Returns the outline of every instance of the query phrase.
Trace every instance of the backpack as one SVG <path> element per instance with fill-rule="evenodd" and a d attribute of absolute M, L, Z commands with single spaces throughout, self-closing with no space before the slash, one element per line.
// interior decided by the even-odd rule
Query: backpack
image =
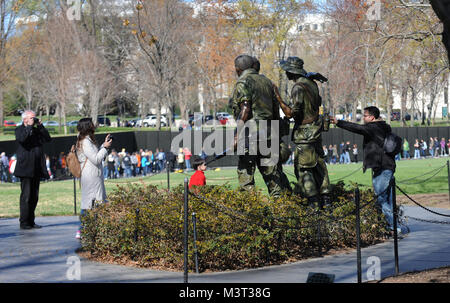
<path fill-rule="evenodd" d="M 74 177 L 78 178 L 82 177 L 81 176 L 82 169 L 76 153 L 76 150 L 75 145 L 72 145 L 71 149 L 66 159 L 67 166 L 70 172 Z M 83 170 L 87 162 L 87 158 L 84 164 L 83 168 Z"/>
<path fill-rule="evenodd" d="M 402 148 L 402 139 L 394 133 L 391 132 L 385 137 L 383 145 L 383 151 L 387 154 L 393 156 L 394 156 L 401 152 Z"/>

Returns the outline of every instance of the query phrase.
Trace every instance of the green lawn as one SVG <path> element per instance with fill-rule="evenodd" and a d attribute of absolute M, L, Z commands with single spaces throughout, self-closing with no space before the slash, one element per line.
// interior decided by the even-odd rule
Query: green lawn
<path fill-rule="evenodd" d="M 396 173 L 397 184 L 409 194 L 426 193 L 448 193 L 448 182 L 446 162 L 449 158 L 440 158 L 438 159 L 415 160 L 399 161 Z M 36 212 L 36 216 L 72 215 L 74 211 L 73 181 L 58 181 L 54 182 L 41 182 L 39 201 Z M 18 217 L 19 211 L 20 183 L 14 184 L 0 184 L 0 217 Z M 118 184 L 136 183 L 153 184 L 163 188 L 167 188 L 167 175 L 163 174 L 150 177 L 114 180 L 105 181 L 107 192 L 111 192 Z M 222 184 L 226 183 L 233 187 L 238 187 L 236 169 L 222 169 L 218 171 L 210 170 L 206 172 L 207 184 Z M 343 165 L 328 165 L 330 180 L 333 182 L 352 173 L 362 166 L 362 163 Z M 343 180 L 347 183 L 354 182 L 371 186 L 371 169 L 364 174 L 359 170 Z M 175 186 L 183 183 L 185 177 L 189 177 L 192 173 L 187 174 L 181 173 L 170 173 L 170 186 Z M 418 178 L 406 182 L 413 183 L 427 179 L 435 174 L 425 174 L 440 167 L 444 167 L 432 179 L 420 184 L 402 184 L 401 181 L 418 176 Z M 257 172 L 255 178 L 256 185 L 267 194 L 267 189 L 259 172 Z M 293 166 L 285 166 L 284 170 L 291 181 L 295 181 Z M 77 213 L 79 213 L 80 193 L 78 181 L 77 184 Z"/>

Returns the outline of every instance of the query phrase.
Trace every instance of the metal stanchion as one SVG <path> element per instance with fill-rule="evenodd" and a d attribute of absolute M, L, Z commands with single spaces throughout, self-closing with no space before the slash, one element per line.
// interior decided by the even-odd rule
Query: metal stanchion
<path fill-rule="evenodd" d="M 76 204 L 76 179 L 77 178 L 73 177 L 74 193 L 74 215 L 77 215 Z"/>
<path fill-rule="evenodd" d="M 189 190 L 188 185 L 188 180 L 187 176 L 184 180 L 184 283 L 188 283 L 188 194 Z"/>
<path fill-rule="evenodd" d="M 198 274 L 199 273 L 198 258 L 198 252 L 196 242 L 197 242 L 197 238 L 196 221 L 196 212 L 192 213 L 193 226 L 194 240 L 194 256 L 196 273 Z"/>
<path fill-rule="evenodd" d="M 356 213 L 355 211 L 356 219 L 356 231 L 357 243 L 356 241 L 357 249 L 357 279 L 358 283 L 362 283 L 362 279 L 361 258 L 361 247 L 360 226 L 360 193 L 359 188 L 355 188 L 355 203 Z"/>
<path fill-rule="evenodd" d="M 448 159 L 447 163 L 448 177 L 449 196 L 449 203 L 450 201 L 450 162 Z M 450 154 L 450 149 L 449 152 Z"/>
<path fill-rule="evenodd" d="M 170 161 L 168 161 L 166 162 L 167 178 L 167 183 L 168 191 L 170 191 Z"/>
<path fill-rule="evenodd" d="M 395 267 L 395 275 L 399 275 L 399 266 L 398 247 L 398 241 L 397 224 L 398 214 L 397 214 L 396 193 L 396 188 L 395 177 L 393 177 L 391 182 L 392 198 L 393 223 L 394 235 L 394 247 Z"/>
<path fill-rule="evenodd" d="M 319 217 L 317 228 L 318 244 L 318 255 L 321 256 L 322 256 L 322 249 L 321 232 L 321 221 Z M 319 215 L 320 217 L 320 214 Z"/>
<path fill-rule="evenodd" d="M 138 233 L 139 215 L 140 211 L 138 207 L 135 211 L 136 216 L 135 220 L 135 224 L 134 241 L 137 242 L 138 240 Z"/>

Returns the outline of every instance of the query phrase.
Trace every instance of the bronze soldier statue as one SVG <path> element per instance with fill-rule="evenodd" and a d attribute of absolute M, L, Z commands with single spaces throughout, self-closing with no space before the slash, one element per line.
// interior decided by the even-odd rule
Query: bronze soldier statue
<path fill-rule="evenodd" d="M 239 157 L 237 172 L 241 189 L 248 190 L 254 188 L 254 174 L 257 166 L 262 175 L 270 195 L 277 198 L 283 190 L 291 190 L 282 182 L 282 178 L 278 163 L 279 155 L 279 150 L 276 154 L 264 155 L 260 154 L 260 147 L 263 142 L 265 146 L 271 146 L 271 140 L 279 140 L 278 134 L 271 134 L 270 120 L 279 120 L 279 107 L 271 81 L 257 72 L 254 67 L 255 60 L 251 56 L 245 55 L 240 55 L 235 60 L 235 66 L 236 72 L 239 77 L 233 91 L 233 95 L 230 102 L 236 122 L 240 124 L 248 122 L 254 123 L 256 132 L 245 135 L 245 131 L 240 133 L 236 132 L 233 150 L 237 151 L 238 142 L 248 139 L 245 145 L 245 154 L 240 154 Z M 266 129 L 261 129 L 262 121 L 266 121 L 267 125 Z M 275 163 L 266 160 L 277 158 Z M 252 142 L 256 142 L 256 148 L 253 150 Z M 265 136 L 261 136 L 261 132 L 265 132 Z M 256 153 L 250 152 L 255 149 Z"/>
<path fill-rule="evenodd" d="M 323 203 L 329 204 L 330 183 L 322 146 L 322 139 L 321 134 L 324 130 L 324 118 L 318 114 L 322 102 L 316 82 L 308 78 L 306 71 L 303 68 L 304 61 L 297 57 L 290 57 L 286 60 L 280 62 L 280 66 L 286 73 L 288 79 L 294 82 L 291 92 L 292 107 L 288 106 L 281 98 L 277 88 L 274 87 L 277 98 L 283 111 L 288 118 L 294 118 L 295 124 L 292 135 L 292 140 L 296 145 L 294 165 L 298 183 L 296 187 L 296 192 L 307 198 L 310 204 L 318 204 L 323 207 Z"/>
<path fill-rule="evenodd" d="M 289 135 L 289 130 L 290 126 L 289 124 L 289 120 L 285 120 L 281 119 L 279 115 L 278 115 L 280 123 L 279 124 L 280 128 L 279 129 L 279 135 L 280 139 L 279 148 L 279 159 L 278 168 L 280 172 L 283 188 L 288 189 L 289 192 L 293 192 L 290 185 L 289 180 L 283 171 L 282 165 L 288 160 L 291 154 L 291 151 L 287 144 L 282 140 L 282 137 Z M 255 57 L 253 57 L 254 62 L 253 67 L 259 74 L 260 71 L 260 61 Z M 274 100 L 274 110 L 278 112 L 280 108 L 278 102 Z M 266 77 L 265 75 L 261 74 L 261 76 Z M 284 127 L 282 126 L 284 122 Z M 274 93 L 275 95 L 275 90 Z"/>

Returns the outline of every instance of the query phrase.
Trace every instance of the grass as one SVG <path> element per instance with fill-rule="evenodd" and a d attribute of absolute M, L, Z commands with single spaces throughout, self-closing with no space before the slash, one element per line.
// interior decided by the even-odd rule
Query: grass
<path fill-rule="evenodd" d="M 448 158 L 440 158 L 438 159 L 410 160 L 397 162 L 396 180 L 398 185 L 409 194 L 430 193 L 448 193 L 448 180 L 446 164 Z M 40 186 L 39 202 L 36 211 L 36 216 L 74 215 L 74 197 L 73 180 L 68 181 L 42 182 Z M 344 177 L 343 181 L 347 184 L 351 182 L 371 186 L 371 169 L 364 174 L 361 170 L 356 171 L 363 163 L 343 165 L 328 165 L 329 174 L 331 182 Z M 14 184 L 0 184 L 0 218 L 11 217 L 19 217 L 19 211 L 20 183 Z M 167 188 L 167 173 L 150 177 L 113 180 L 105 180 L 107 193 L 112 191 L 118 185 L 126 185 L 130 183 L 152 184 L 162 188 Z M 217 170 L 209 170 L 205 173 L 208 184 L 228 184 L 233 187 L 238 187 L 238 182 L 235 168 Z M 183 184 L 185 177 L 190 177 L 193 172 L 187 174 L 181 173 L 170 173 L 170 183 L 171 187 Z M 425 180 L 434 174 L 425 174 L 440 167 L 444 167 L 430 180 L 421 184 L 401 184 L 401 181 L 418 176 L 418 178 L 407 182 L 414 183 Z M 261 176 L 258 171 L 255 175 L 256 186 L 267 194 L 267 189 Z M 285 166 L 284 170 L 290 181 L 295 181 L 293 166 Z M 77 207 L 77 213 L 80 213 L 80 199 L 81 195 L 78 181 L 76 185 Z M 355 173 L 349 176 L 354 171 Z"/>

